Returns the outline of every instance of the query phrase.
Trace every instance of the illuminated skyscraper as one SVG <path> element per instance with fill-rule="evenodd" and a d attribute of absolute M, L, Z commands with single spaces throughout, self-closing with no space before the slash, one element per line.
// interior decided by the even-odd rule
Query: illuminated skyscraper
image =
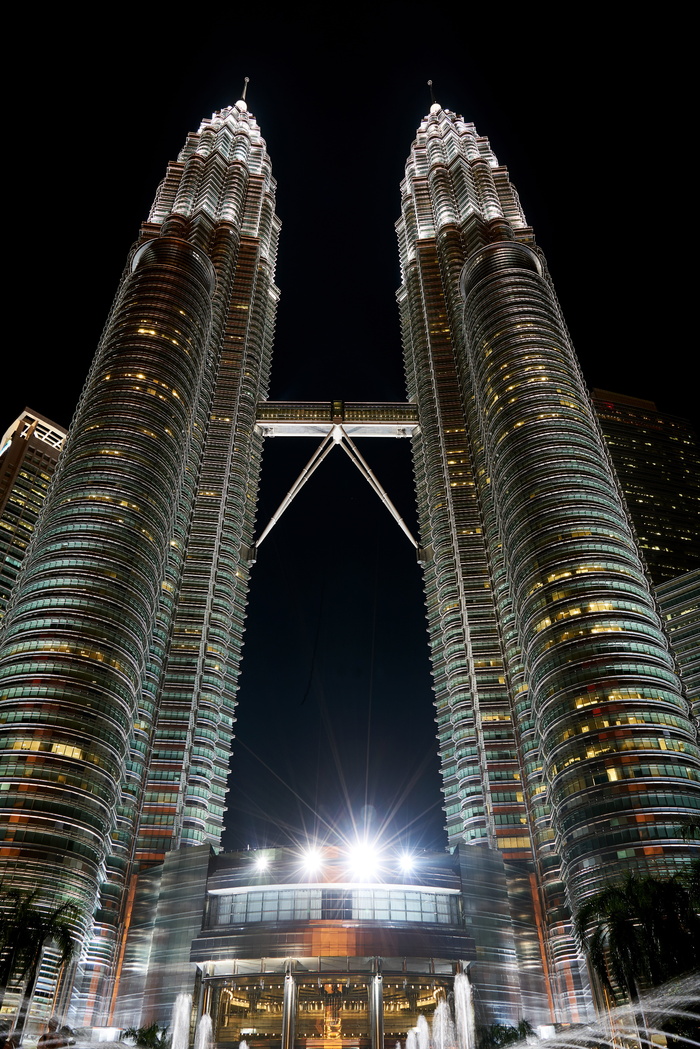
<path fill-rule="evenodd" d="M 262 441 L 254 427 L 256 404 L 266 393 L 278 291 L 273 281 L 279 223 L 274 212 L 275 182 L 260 129 L 242 101 L 205 119 L 169 168 L 130 255 L 54 480 L 44 517 L 5 618 L 0 664 L 2 718 L 5 723 L 2 806 L 13 815 L 3 823 L 0 873 L 22 888 L 40 885 L 47 899 L 72 900 L 88 922 L 99 899 L 91 946 L 79 980 L 90 1000 L 99 1001 L 116 963 L 116 927 L 129 920 L 125 885 L 139 864 L 157 861 L 178 845 L 219 842 L 249 570 L 241 550 L 250 544 Z"/>
<path fill-rule="evenodd" d="M 593 403 L 635 527 L 636 537 L 655 586 L 700 568 L 700 451 L 692 426 L 687 420 L 660 412 L 654 402 L 597 389 L 593 393 Z"/>
<path fill-rule="evenodd" d="M 625 872 L 672 874 L 688 859 L 681 831 L 700 806 L 700 756 L 695 732 L 604 443 L 543 259 L 506 171 L 471 123 L 435 104 L 420 127 L 407 164 L 398 233 L 403 275 L 399 293 L 410 398 L 418 404 L 420 430 L 414 449 L 422 543 L 433 550 L 425 574 L 449 840 L 487 844 L 528 865 L 533 855 L 548 928 L 546 952 L 555 990 L 564 999 L 577 980 L 565 910 Z"/>
<path fill-rule="evenodd" d="M 9 594 L 14 584 L 40 511 L 66 435 L 64 428 L 26 408 L 7 430 L 0 444 L 0 617 L 4 614 Z"/>

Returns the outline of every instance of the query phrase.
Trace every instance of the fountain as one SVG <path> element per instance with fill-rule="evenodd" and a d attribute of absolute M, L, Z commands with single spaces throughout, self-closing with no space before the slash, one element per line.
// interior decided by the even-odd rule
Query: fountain
<path fill-rule="evenodd" d="M 433 1017 L 431 1028 L 431 1039 L 432 1049 L 455 1049 L 456 1045 L 455 1034 L 455 1027 L 447 1001 L 443 998 L 437 1004 Z"/>
<path fill-rule="evenodd" d="M 638 1002 L 614 1007 L 591 1023 L 571 1025 L 544 1039 L 547 1049 L 618 1049 L 622 1046 L 632 1046 L 636 1049 L 658 1049 L 665 1038 L 667 1046 L 674 1046 L 678 1049 L 700 1049 L 700 974 L 695 974 L 674 980 L 644 995 Z M 524 1040 L 511 1048 L 526 1047 Z"/>
<path fill-rule="evenodd" d="M 242 1039 L 239 1043 L 239 1049 L 249 1049 L 247 1041 L 243 1040 Z"/>
<path fill-rule="evenodd" d="M 212 1035 L 212 1021 L 209 1014 L 205 1012 L 201 1017 L 197 1025 L 195 1037 L 194 1049 L 212 1049 L 213 1040 Z"/>
<path fill-rule="evenodd" d="M 189 1044 L 191 1009 L 192 1011 L 192 995 L 182 993 L 177 996 L 173 1009 L 171 1023 L 171 1049 L 188 1049 Z"/>
<path fill-rule="evenodd" d="M 638 1003 L 616 1007 L 589 1024 L 572 1025 L 548 1036 L 542 1028 L 542 1039 L 548 1049 L 618 1049 L 622 1046 L 633 1046 L 637 1049 L 657 1049 L 663 1038 L 675 1049 L 700 1049 L 700 973 L 673 981 L 645 995 Z M 471 982 L 467 974 L 457 973 L 454 980 L 454 1022 L 445 999 L 438 1000 L 431 1027 L 423 1014 L 419 1016 L 417 1025 L 407 1033 L 405 1049 L 476 1049 L 473 996 Z M 526 1049 L 527 1039 L 513 1045 L 511 1049 Z"/>
<path fill-rule="evenodd" d="M 430 1049 L 430 1030 L 428 1022 L 424 1015 L 420 1013 L 417 1024 L 415 1029 L 417 1042 L 417 1049 Z"/>
<path fill-rule="evenodd" d="M 474 1018 L 471 983 L 467 974 L 459 973 L 455 975 L 454 988 L 455 1016 L 453 1017 L 446 999 L 441 997 L 435 1009 L 431 1026 L 423 1014 L 419 1015 L 417 1025 L 407 1033 L 405 1049 L 475 1049 Z"/>
<path fill-rule="evenodd" d="M 467 974 L 460 972 L 455 975 L 454 984 L 454 1003 L 456 1036 L 459 1049 L 475 1049 L 475 1025 L 474 1008 L 471 982 Z"/>

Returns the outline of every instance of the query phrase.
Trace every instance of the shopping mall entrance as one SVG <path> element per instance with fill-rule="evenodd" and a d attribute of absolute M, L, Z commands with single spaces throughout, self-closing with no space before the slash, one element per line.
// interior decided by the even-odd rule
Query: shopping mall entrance
<path fill-rule="evenodd" d="M 401 959 L 401 971 L 386 971 L 386 959 L 382 960 L 382 971 L 378 972 L 378 958 L 323 958 L 323 971 L 310 971 L 298 962 L 287 963 L 287 972 L 268 972 L 205 980 L 203 988 L 203 1011 L 211 1014 L 215 1044 L 235 1046 L 244 1041 L 250 1049 L 325 1049 L 381 1049 L 385 1045 L 393 1047 L 398 1039 L 405 1040 L 409 1030 L 417 1025 L 419 1013 L 430 1018 L 440 998 L 446 998 L 451 989 L 453 965 L 445 963 L 438 968 L 449 968 L 449 974 L 407 972 L 409 962 L 416 968 L 434 968 L 435 960 Z M 365 962 L 367 968 L 358 972 L 358 963 Z"/>

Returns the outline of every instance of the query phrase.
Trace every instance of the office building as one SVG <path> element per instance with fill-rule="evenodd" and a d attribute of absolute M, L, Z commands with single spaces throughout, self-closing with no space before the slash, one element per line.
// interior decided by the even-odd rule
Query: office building
<path fill-rule="evenodd" d="M 654 402 L 594 388 L 593 402 L 635 529 L 637 540 L 653 582 L 657 586 L 676 577 L 700 569 L 700 451 L 693 428 L 687 420 L 660 412 Z"/>
<path fill-rule="evenodd" d="M 700 725 L 700 568 L 656 586 L 657 598 L 666 629 L 679 667 L 680 673 L 696 722 Z"/>
<path fill-rule="evenodd" d="M 7 430 L 0 443 L 0 617 L 4 615 L 9 595 L 16 578 L 40 511 L 66 435 L 66 430 L 27 407 Z"/>
<path fill-rule="evenodd" d="M 587 1007 L 586 982 L 570 930 L 570 908 L 625 872 L 670 874 L 686 868 L 691 847 L 679 828 L 700 810 L 700 758 L 693 724 L 603 440 L 539 249 L 506 172 L 472 124 L 435 104 L 417 132 L 401 190 L 399 299 L 410 405 L 274 404 L 265 401 L 277 294 L 273 276 L 278 228 L 269 158 L 256 123 L 242 101 L 206 119 L 168 170 L 130 257 L 34 542 L 5 621 L 0 658 L 0 708 L 6 721 L 3 805 L 13 813 L 1 843 L 5 875 L 20 887 L 40 883 L 48 901 L 70 899 L 81 907 L 89 943 L 74 978 L 73 1016 L 103 1025 L 132 991 L 134 947 L 151 918 L 143 916 L 144 896 L 156 902 L 169 864 L 185 863 L 219 841 L 250 563 L 254 560 L 253 519 L 263 436 L 300 427 L 347 444 L 355 425 L 374 437 L 391 430 L 412 440 L 448 838 L 452 849 L 478 863 L 500 863 L 509 906 L 501 915 L 518 976 L 508 1010 L 497 994 L 488 1000 L 516 1023 L 526 1002 L 562 1021 L 583 1018 Z M 218 957 L 204 932 L 191 957 L 199 966 L 252 957 L 252 945 L 227 941 Z M 474 924 L 474 957 L 489 946 L 488 920 L 501 920 L 482 896 L 484 927 Z M 265 957 L 299 956 L 292 929 L 286 947 L 266 948 Z M 456 967 L 462 948 L 436 955 Z M 320 953 L 349 962 L 350 949 Z M 376 944 L 361 957 L 382 955 Z"/>

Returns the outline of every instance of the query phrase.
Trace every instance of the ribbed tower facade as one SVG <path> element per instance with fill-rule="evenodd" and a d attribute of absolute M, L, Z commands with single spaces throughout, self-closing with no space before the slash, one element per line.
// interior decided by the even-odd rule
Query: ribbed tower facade
<path fill-rule="evenodd" d="M 20 888 L 40 885 L 47 905 L 68 899 L 79 908 L 85 927 L 96 913 L 92 945 L 81 961 L 87 1022 L 105 1019 L 90 1012 L 90 1002 L 102 1000 L 118 964 L 115 929 L 129 920 L 126 886 L 139 870 L 180 845 L 219 842 L 248 579 L 246 548 L 251 544 L 261 447 L 254 425 L 256 404 L 266 393 L 278 291 L 273 280 L 279 224 L 274 212 L 275 182 L 260 129 L 242 101 L 206 119 L 168 170 L 127 264 L 32 545 L 5 617 L 0 662 L 0 713 L 3 723 L 2 806 L 13 814 L 4 825 L 0 873 Z"/>
<path fill-rule="evenodd" d="M 542 957 L 560 1001 L 576 999 L 578 975 L 567 910 L 624 872 L 672 874 L 689 861 L 681 828 L 696 816 L 700 802 L 700 758 L 696 734 L 624 504 L 542 256 L 506 172 L 472 124 L 435 104 L 421 125 L 406 167 L 398 232 L 403 277 L 399 294 L 409 395 L 418 404 L 420 431 L 413 444 L 422 543 L 432 551 L 426 567 L 426 592 L 449 839 L 500 848 L 516 870 L 535 865 L 536 900 L 547 920 Z"/>

